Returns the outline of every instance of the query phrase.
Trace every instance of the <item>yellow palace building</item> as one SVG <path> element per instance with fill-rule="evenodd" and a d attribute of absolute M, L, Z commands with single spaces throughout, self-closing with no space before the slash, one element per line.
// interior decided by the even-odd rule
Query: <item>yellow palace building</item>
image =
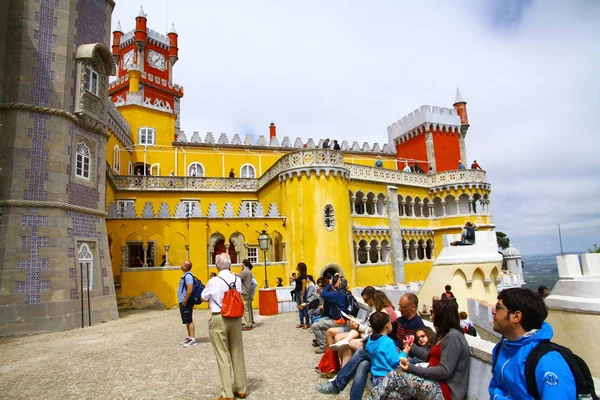
<path fill-rule="evenodd" d="M 469 127 L 466 104 L 458 91 L 453 108 L 423 106 L 389 126 L 385 144 L 369 143 L 326 142 L 325 138 L 309 139 L 282 137 L 273 123 L 268 126 L 268 134 L 243 138 L 238 135 L 189 133 L 180 130 L 180 103 L 184 94 L 183 87 L 173 83 L 173 69 L 178 57 L 178 38 L 174 25 L 166 36 L 146 28 L 146 15 L 140 10 L 134 29 L 125 33 L 119 25 L 113 33 L 112 55 L 116 65 L 116 79 L 109 84 L 109 135 L 107 147 L 106 222 L 112 270 L 116 282 L 120 282 L 122 295 L 136 295 L 153 291 L 168 308 L 177 302 L 176 288 L 180 277 L 179 265 L 186 259 L 192 260 L 194 274 L 205 282 L 214 268 L 215 254 L 229 252 L 236 270 L 245 257 L 257 266 L 252 270 L 258 282 L 274 286 L 277 276 L 287 280 L 299 262 L 305 262 L 315 278 L 328 269 L 343 272 L 353 286 L 377 285 L 425 280 L 442 246 L 442 234 L 459 232 L 465 221 L 472 221 L 483 229 L 493 227 L 489 207 L 490 185 L 483 170 L 459 169 L 459 162 L 467 166 L 465 138 Z M 258 236 L 263 230 L 270 236 L 268 251 L 260 251 Z"/>

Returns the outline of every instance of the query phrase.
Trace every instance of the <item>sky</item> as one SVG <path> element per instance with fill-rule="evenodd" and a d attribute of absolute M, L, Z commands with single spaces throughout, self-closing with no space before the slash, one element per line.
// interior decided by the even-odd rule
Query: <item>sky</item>
<path fill-rule="evenodd" d="M 485 171 L 492 188 L 490 207 L 497 230 L 505 232 L 522 254 L 560 253 L 558 227 L 560 223 L 564 252 L 583 252 L 600 243 L 600 82 L 600 2 L 583 0 L 496 0 L 439 2 L 382 0 L 375 2 L 328 0 L 252 0 L 211 1 L 197 0 L 141 0 L 151 29 L 165 34 L 173 22 L 179 35 L 179 59 L 174 68 L 174 82 L 184 86 L 185 93 L 181 105 L 181 127 L 188 135 L 195 131 L 215 134 L 268 135 L 268 124 L 275 121 L 279 138 L 323 138 L 383 144 L 387 142 L 387 126 L 425 104 L 452 108 L 457 86 L 467 102 L 470 126 L 466 139 L 468 164 L 475 158 Z M 113 29 L 119 20 L 124 32 L 132 30 L 141 2 L 117 0 L 112 19 Z"/>

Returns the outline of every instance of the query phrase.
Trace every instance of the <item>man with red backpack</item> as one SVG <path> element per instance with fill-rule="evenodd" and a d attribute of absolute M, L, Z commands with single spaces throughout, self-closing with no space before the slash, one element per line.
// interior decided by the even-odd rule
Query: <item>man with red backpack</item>
<path fill-rule="evenodd" d="M 222 389 L 221 394 L 222 395 L 214 400 L 231 400 L 235 397 L 242 399 L 246 398 L 246 373 L 242 334 L 242 318 L 244 310 L 243 302 L 241 298 L 242 286 L 241 278 L 230 271 L 231 259 L 227 253 L 221 253 L 216 256 L 215 263 L 219 272 L 217 276 L 210 279 L 202 293 L 202 299 L 208 303 L 212 316 L 209 322 L 209 336 L 217 361 Z M 231 381 L 231 371 L 233 367 L 234 382 Z"/>

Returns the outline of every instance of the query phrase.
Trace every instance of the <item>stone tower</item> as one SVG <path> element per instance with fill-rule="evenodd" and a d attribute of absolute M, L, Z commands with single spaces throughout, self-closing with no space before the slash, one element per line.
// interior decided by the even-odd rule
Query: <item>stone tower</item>
<path fill-rule="evenodd" d="M 108 45 L 111 25 L 110 18 L 115 3 L 111 0 L 7 0 L 0 3 L 0 211 L 0 335 L 64 330 L 118 318 L 105 221 L 105 192 L 108 77 L 116 72 Z"/>

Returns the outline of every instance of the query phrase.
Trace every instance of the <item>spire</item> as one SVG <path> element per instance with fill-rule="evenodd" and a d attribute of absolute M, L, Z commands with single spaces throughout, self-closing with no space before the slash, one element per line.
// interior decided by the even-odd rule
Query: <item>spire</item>
<path fill-rule="evenodd" d="M 146 18 L 146 15 L 143 9 L 143 7 L 141 4 L 140 9 L 140 10 L 137 16 L 137 17 L 141 17 Z"/>
<path fill-rule="evenodd" d="M 123 32 L 122 29 L 120 22 L 120 21 L 119 19 L 116 27 L 115 32 Z"/>
<path fill-rule="evenodd" d="M 457 90 L 454 104 L 462 103 L 466 103 L 466 102 L 462 96 L 458 87 L 457 86 Z"/>
<path fill-rule="evenodd" d="M 174 22 L 173 21 L 170 29 L 168 33 L 173 33 L 177 34 L 177 32 L 175 28 Z"/>

